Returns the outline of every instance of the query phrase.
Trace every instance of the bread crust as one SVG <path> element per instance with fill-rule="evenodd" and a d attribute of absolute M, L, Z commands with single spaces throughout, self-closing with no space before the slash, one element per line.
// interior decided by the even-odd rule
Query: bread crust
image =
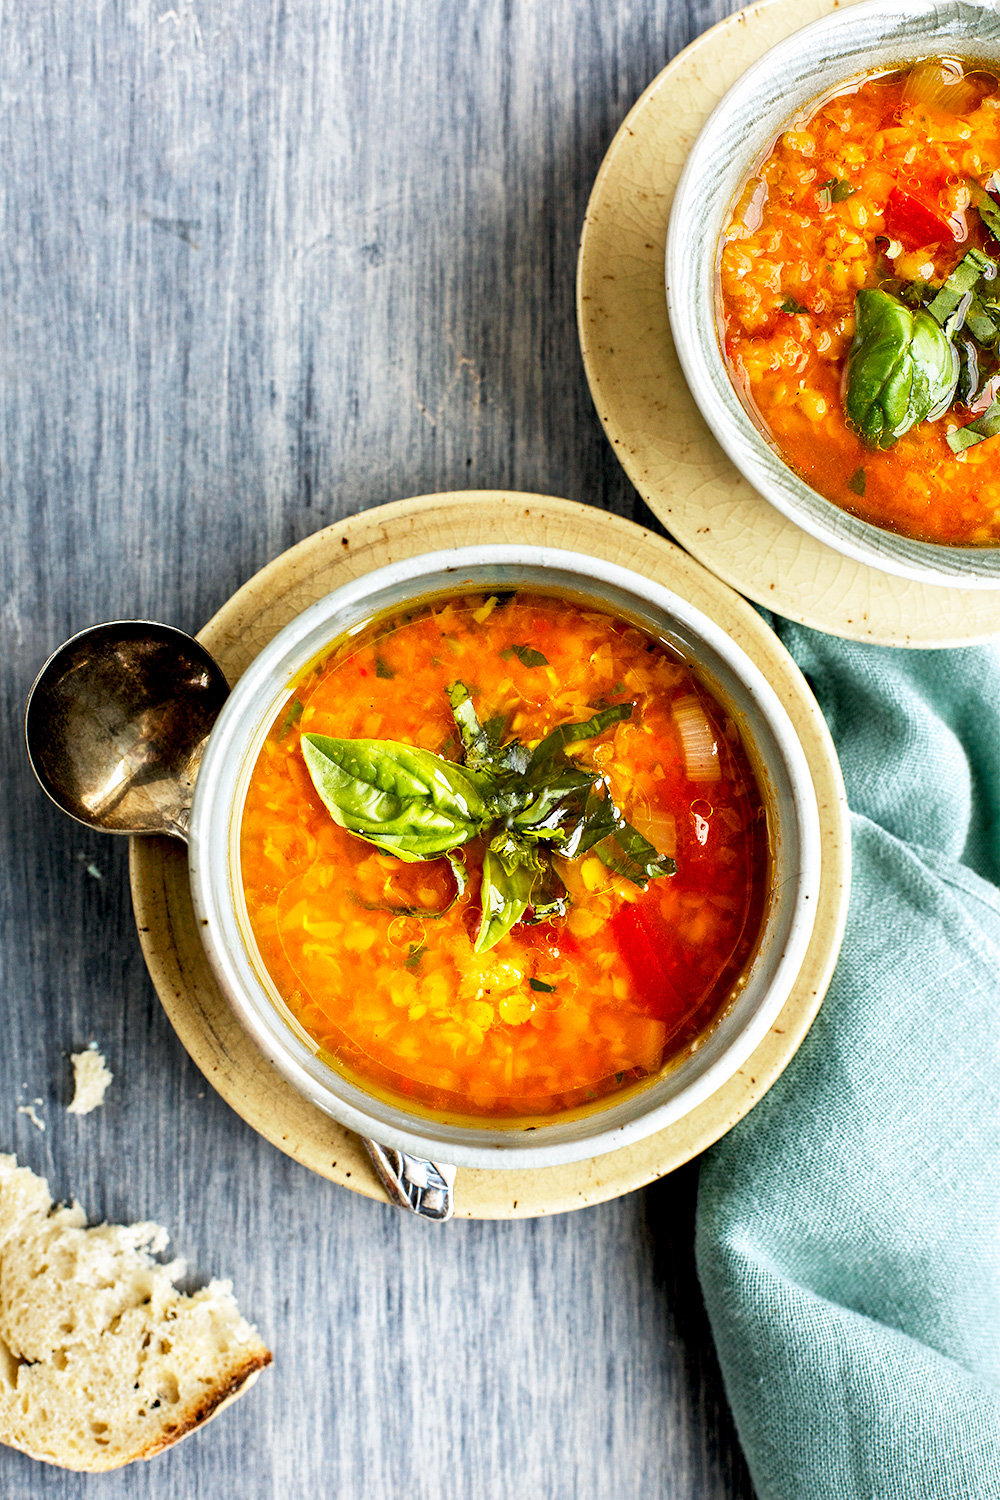
<path fill-rule="evenodd" d="M 226 1383 L 207 1395 L 202 1403 L 185 1420 L 174 1435 L 165 1435 L 163 1440 L 149 1446 L 147 1450 L 136 1455 L 137 1459 L 149 1460 L 186 1437 L 221 1413 L 223 1409 L 230 1406 L 255 1384 L 262 1370 L 273 1362 L 273 1356 L 270 1350 L 263 1348 L 259 1353 L 248 1359 L 242 1369 L 234 1373 Z M 108 1467 L 121 1467 L 131 1459 Z"/>
<path fill-rule="evenodd" d="M 178 1423 L 175 1431 L 164 1433 L 161 1438 L 149 1444 L 143 1449 L 127 1455 L 109 1456 L 108 1462 L 80 1463 L 55 1459 L 51 1454 L 32 1450 L 31 1446 L 14 1440 L 4 1440 L 5 1444 L 33 1459 L 51 1466 L 76 1472 L 110 1472 L 140 1460 L 149 1461 L 205 1425 L 242 1396 L 255 1384 L 262 1370 L 274 1362 L 271 1351 L 262 1347 L 261 1351 L 253 1355 L 227 1381 L 205 1396 L 204 1400 Z"/>
<path fill-rule="evenodd" d="M 185 1265 L 153 1259 L 167 1244 L 167 1233 L 154 1224 L 87 1226 L 83 1208 L 53 1206 L 46 1182 L 8 1156 L 0 1156 L 0 1441 L 38 1461 L 78 1472 L 105 1472 L 156 1456 L 205 1424 L 245 1393 L 273 1359 L 254 1328 L 238 1312 L 229 1281 L 214 1281 L 189 1296 L 175 1289 Z"/>

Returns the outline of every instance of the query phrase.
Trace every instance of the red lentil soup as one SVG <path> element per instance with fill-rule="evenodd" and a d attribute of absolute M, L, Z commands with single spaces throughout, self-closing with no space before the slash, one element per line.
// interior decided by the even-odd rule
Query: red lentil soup
<path fill-rule="evenodd" d="M 462 1120 L 548 1118 L 648 1080 L 710 1026 L 738 990 L 760 932 L 769 872 L 767 824 L 760 792 L 734 720 L 676 651 L 620 618 L 560 596 L 521 592 L 501 597 L 469 593 L 428 602 L 341 640 L 304 672 L 267 736 L 252 774 L 242 816 L 240 856 L 247 911 L 262 960 L 287 1006 L 330 1064 L 362 1086 L 408 1109 Z M 576 763 L 602 772 L 617 806 L 659 852 L 676 858 L 676 873 L 637 888 L 591 855 L 555 861 L 570 898 L 566 915 L 532 925 L 522 921 L 488 951 L 475 953 L 481 843 L 462 849 L 469 876 L 466 892 L 441 916 L 456 888 L 446 859 L 406 864 L 337 825 L 314 790 L 300 750 L 300 735 L 392 739 L 457 760 L 462 752 L 445 689 L 458 678 L 467 685 L 482 723 L 496 714 L 508 717 L 507 733 L 531 747 L 557 725 L 585 720 L 610 703 L 633 702 L 632 717 L 570 749 Z M 427 914 L 400 916 L 398 906 Z"/>
<path fill-rule="evenodd" d="M 1000 166 L 1000 80 L 989 71 L 944 60 L 924 60 L 903 71 L 854 80 L 793 120 L 743 186 L 722 240 L 718 286 L 722 340 L 732 379 L 748 408 L 789 464 L 818 492 L 868 523 L 939 544 L 992 546 L 1000 542 L 1000 442 L 987 440 L 954 453 L 947 436 L 983 413 L 996 397 L 998 382 L 987 380 L 935 420 L 921 420 L 884 452 L 866 445 L 845 420 L 843 400 L 846 361 L 855 330 L 855 296 L 862 289 L 927 283 L 938 288 L 972 246 L 996 257 L 999 248 L 974 204 L 996 207 L 994 174 Z M 979 354 L 995 374 L 995 341 Z"/>

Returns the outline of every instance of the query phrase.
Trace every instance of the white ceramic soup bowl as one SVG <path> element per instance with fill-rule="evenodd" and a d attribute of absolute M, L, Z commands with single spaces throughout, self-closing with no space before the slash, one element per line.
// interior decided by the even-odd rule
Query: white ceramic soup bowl
<path fill-rule="evenodd" d="M 358 1134 L 418 1157 L 476 1168 L 551 1166 L 597 1156 L 662 1130 L 701 1103 L 741 1067 L 775 1021 L 798 973 L 811 935 L 819 885 L 820 837 L 816 798 L 805 756 L 786 713 L 760 671 L 719 627 L 676 594 L 621 567 L 573 552 L 498 544 L 429 553 L 385 567 L 340 588 L 301 614 L 274 638 L 240 678 L 215 725 L 198 775 L 189 829 L 190 875 L 196 914 L 211 965 L 239 1020 L 279 1071 L 314 1104 Z M 773 863 L 763 931 L 737 999 L 691 1050 L 644 1087 L 549 1124 L 457 1125 L 402 1110 L 328 1066 L 283 1003 L 261 960 L 247 920 L 240 873 L 239 832 L 248 782 L 262 744 L 301 670 L 324 648 L 383 612 L 441 593 L 471 589 L 490 591 L 526 587 L 561 592 L 623 616 L 680 650 L 737 720 L 756 769 L 767 811 Z"/>
<path fill-rule="evenodd" d="M 1000 548 L 962 548 L 918 541 L 880 529 L 850 515 L 813 490 L 786 463 L 744 407 L 728 374 L 719 337 L 716 287 L 721 238 L 742 183 L 799 111 L 860 75 L 890 70 L 928 56 L 952 56 L 1000 68 L 1000 9 L 989 3 L 936 3 L 932 0 L 867 0 L 812 23 L 771 49 L 738 80 L 709 117 L 687 158 L 672 205 L 666 249 L 666 287 L 671 330 L 688 386 L 715 437 L 743 475 L 773 506 L 807 532 L 844 554 L 883 571 L 939 586 L 1000 589 Z"/>

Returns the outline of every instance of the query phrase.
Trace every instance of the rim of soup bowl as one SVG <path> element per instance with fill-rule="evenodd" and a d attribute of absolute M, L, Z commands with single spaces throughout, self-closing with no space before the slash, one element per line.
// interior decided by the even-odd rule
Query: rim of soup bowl
<path fill-rule="evenodd" d="M 342 586 L 295 618 L 263 649 L 236 684 L 211 734 L 197 779 L 189 829 L 189 870 L 195 914 L 211 966 L 233 1011 L 267 1057 L 298 1091 L 348 1129 L 410 1154 L 472 1168 L 550 1167 L 601 1155 L 660 1131 L 695 1108 L 738 1071 L 774 1023 L 799 972 L 812 931 L 820 879 L 820 825 L 813 781 L 795 729 L 763 674 L 720 627 L 674 592 L 623 567 L 570 551 L 534 546 L 494 545 L 436 551 L 388 565 Z M 468 588 L 535 587 L 573 594 L 628 617 L 679 648 L 741 723 L 767 805 L 772 855 L 772 882 L 762 933 L 738 997 L 677 1065 L 669 1064 L 650 1084 L 547 1124 L 459 1125 L 405 1111 L 361 1087 L 325 1063 L 269 985 L 246 922 L 239 868 L 238 837 L 247 783 L 264 738 L 302 669 L 324 648 L 387 609 Z"/>
<path fill-rule="evenodd" d="M 1000 11 L 995 4 L 966 0 L 867 0 L 807 25 L 766 52 L 724 95 L 697 136 L 680 176 L 670 212 L 665 257 L 666 296 L 673 339 L 687 384 L 713 435 L 749 483 L 782 514 L 842 554 L 888 573 L 937 586 L 1000 589 L 1000 547 L 974 548 L 920 541 L 880 528 L 850 515 L 814 490 L 790 468 L 744 407 L 726 368 L 719 337 L 716 298 L 717 266 L 722 233 L 742 182 L 799 111 L 853 80 L 932 55 L 952 55 L 1000 68 Z"/>

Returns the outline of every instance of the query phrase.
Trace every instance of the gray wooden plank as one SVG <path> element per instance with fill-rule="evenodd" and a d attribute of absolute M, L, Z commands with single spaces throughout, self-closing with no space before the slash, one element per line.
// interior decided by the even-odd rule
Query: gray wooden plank
<path fill-rule="evenodd" d="M 589 401 L 576 344 L 573 290 L 577 237 L 592 178 L 621 116 L 671 54 L 730 7 L 725 0 L 400 0 L 388 6 L 344 0 L 99 0 L 88 7 L 14 0 L 0 14 L 2 181 L 2 548 L 0 552 L 3 730 L 0 740 L 0 980 L 7 1043 L 0 1051 L 0 1142 L 99 1217 L 160 1219 L 198 1278 L 225 1272 L 276 1351 L 276 1368 L 217 1425 L 152 1463 L 99 1480 L 47 1469 L 0 1450 L 0 1490 L 12 1500 L 101 1495 L 178 1500 L 335 1496 L 340 1500 L 651 1496 L 703 1500 L 750 1495 L 716 1368 L 691 1261 L 694 1170 L 614 1204 L 536 1223 L 423 1226 L 319 1181 L 258 1139 L 207 1087 L 166 1024 L 141 963 L 128 900 L 124 845 L 69 824 L 34 789 L 20 745 L 20 712 L 31 677 L 52 645 L 94 620 L 142 614 L 194 629 L 265 560 L 326 522 L 399 496 L 474 485 L 543 490 L 633 515 L 638 505 L 603 437 Z M 67 1116 L 70 1050 L 95 1037 L 117 1075 L 103 1111 L 82 1120 Z M 15 1107 L 38 1096 L 44 1135 Z"/>

